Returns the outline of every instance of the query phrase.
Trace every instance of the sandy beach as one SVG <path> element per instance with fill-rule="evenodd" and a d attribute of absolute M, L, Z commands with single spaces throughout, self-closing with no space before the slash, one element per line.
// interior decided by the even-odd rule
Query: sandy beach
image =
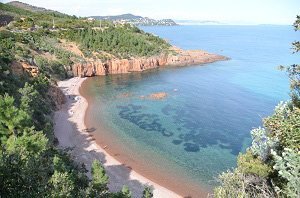
<path fill-rule="evenodd" d="M 66 96 L 66 103 L 62 106 L 60 110 L 55 112 L 54 118 L 55 124 L 55 134 L 59 142 L 59 147 L 64 149 L 69 148 L 69 152 L 77 163 L 84 163 L 89 172 L 93 160 L 96 159 L 100 160 L 104 166 L 110 179 L 109 187 L 111 191 L 117 191 L 121 190 L 123 185 L 128 186 L 132 192 L 133 197 L 142 197 L 143 185 L 152 186 L 154 197 L 161 198 L 176 198 L 181 196 L 162 186 L 144 177 L 126 166 L 107 153 L 104 148 L 101 148 L 96 142 L 92 135 L 88 131 L 84 122 L 85 114 L 88 104 L 85 98 L 80 95 L 79 88 L 86 78 L 75 77 L 67 80 L 58 82 L 58 86 Z M 90 172 L 87 174 L 90 178 Z"/>

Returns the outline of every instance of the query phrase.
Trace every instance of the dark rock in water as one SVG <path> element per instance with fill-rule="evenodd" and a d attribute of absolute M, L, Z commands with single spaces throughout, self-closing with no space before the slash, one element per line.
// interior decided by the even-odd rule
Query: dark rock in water
<path fill-rule="evenodd" d="M 184 146 L 185 148 L 184 149 L 188 152 L 198 152 L 200 149 L 198 145 L 197 144 L 189 143 L 185 143 Z"/>
<path fill-rule="evenodd" d="M 180 140 L 173 140 L 172 143 L 176 145 L 178 145 L 182 143 L 184 141 Z"/>

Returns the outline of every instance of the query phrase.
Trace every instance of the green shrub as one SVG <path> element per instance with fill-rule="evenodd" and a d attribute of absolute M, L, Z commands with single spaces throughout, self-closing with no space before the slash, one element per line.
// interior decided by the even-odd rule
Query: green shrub
<path fill-rule="evenodd" d="M 281 150 L 284 148 L 290 148 L 294 150 L 300 150 L 300 121 L 299 123 L 300 117 L 300 109 L 296 107 L 291 103 L 280 103 L 275 109 L 275 113 L 271 116 L 265 119 L 264 120 L 264 124 L 265 126 L 268 130 L 270 135 L 273 139 L 277 139 L 280 143 Z"/>
<path fill-rule="evenodd" d="M 232 172 L 229 171 L 225 173 L 222 173 L 219 177 L 221 184 L 221 186 L 215 188 L 214 191 L 214 197 L 219 198 L 225 198 L 230 197 L 241 198 L 246 197 L 246 188 L 245 190 L 246 185 L 244 182 L 244 175 L 236 171 Z"/>
<path fill-rule="evenodd" d="M 269 175 L 271 171 L 271 167 L 270 167 L 266 164 L 260 159 L 256 157 L 252 154 L 250 150 L 248 150 L 245 154 L 241 154 L 238 156 L 238 160 L 237 165 L 238 163 L 238 169 L 244 174 L 253 174 L 259 177 L 265 178 Z"/>

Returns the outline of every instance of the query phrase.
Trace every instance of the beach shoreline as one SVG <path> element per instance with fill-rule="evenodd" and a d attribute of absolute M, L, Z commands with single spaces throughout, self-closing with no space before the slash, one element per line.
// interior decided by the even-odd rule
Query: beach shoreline
<path fill-rule="evenodd" d="M 87 78 L 83 78 L 75 77 L 70 79 L 58 82 L 58 87 L 62 90 L 66 97 L 66 103 L 62 105 L 61 109 L 55 112 L 54 119 L 55 123 L 54 130 L 55 135 L 59 143 L 58 147 L 63 149 L 67 148 L 71 148 L 69 152 L 76 162 L 80 164 L 84 163 L 88 171 L 90 171 L 92 161 L 95 159 L 99 160 L 103 164 L 110 179 L 109 187 L 111 191 L 120 191 L 123 185 L 127 185 L 132 192 L 133 197 L 141 197 L 144 185 L 151 186 L 153 190 L 154 197 L 166 197 L 173 198 L 182 197 L 182 196 L 152 181 L 136 172 L 119 161 L 108 153 L 105 149 L 98 145 L 95 138 L 88 131 L 84 122 L 86 111 L 88 107 L 88 102 L 80 93 L 80 88 L 82 84 Z M 88 176 L 91 177 L 90 172 L 88 172 Z"/>

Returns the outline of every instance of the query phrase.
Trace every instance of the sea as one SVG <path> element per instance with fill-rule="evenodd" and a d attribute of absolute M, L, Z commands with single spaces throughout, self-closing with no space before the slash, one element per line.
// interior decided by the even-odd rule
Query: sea
<path fill-rule="evenodd" d="M 206 64 L 181 67 L 168 66 L 138 73 L 104 76 L 89 78 L 84 84 L 84 95 L 88 97 L 89 105 L 86 122 L 91 127 L 96 128 L 95 135 L 97 140 L 118 150 L 117 156 L 122 155 L 126 156 L 126 162 L 135 169 L 134 165 L 139 164 L 137 171 L 159 181 L 170 182 L 179 181 L 189 185 L 199 186 L 210 191 L 218 184 L 218 175 L 222 172 L 235 168 L 238 154 L 244 152 L 251 143 L 251 130 L 258 127 L 263 127 L 262 119 L 272 114 L 276 105 L 280 102 L 289 99 L 289 81 L 287 73 L 278 69 L 280 65 L 286 66 L 300 62 L 300 55 L 293 52 L 291 43 L 300 39 L 300 32 L 295 32 L 292 26 L 263 25 L 251 26 L 201 25 L 203 26 L 140 27 L 146 32 L 152 33 L 183 49 L 200 49 L 229 57 L 229 60 Z M 158 101 L 148 96 L 157 92 L 166 92 L 166 97 Z"/>

